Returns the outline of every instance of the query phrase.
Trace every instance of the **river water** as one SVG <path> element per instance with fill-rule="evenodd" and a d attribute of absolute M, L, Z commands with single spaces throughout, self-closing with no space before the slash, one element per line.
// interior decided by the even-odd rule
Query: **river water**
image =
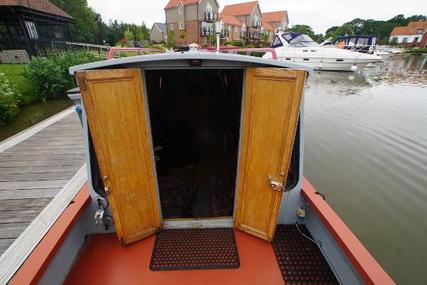
<path fill-rule="evenodd" d="M 373 68 L 365 68 L 354 74 L 333 72 L 318 72 L 311 75 L 307 83 L 305 99 L 305 146 L 304 173 L 317 190 L 326 195 L 327 201 L 398 284 L 427 284 L 427 56 L 402 56 L 392 58 Z"/>

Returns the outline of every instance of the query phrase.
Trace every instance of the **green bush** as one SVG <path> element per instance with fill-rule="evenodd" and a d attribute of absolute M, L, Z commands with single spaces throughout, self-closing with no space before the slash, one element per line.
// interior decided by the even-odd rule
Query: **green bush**
<path fill-rule="evenodd" d="M 35 93 L 35 97 L 43 102 L 51 99 L 55 96 L 67 89 L 67 80 L 63 78 L 63 74 L 60 66 L 51 58 L 37 57 L 38 58 L 33 58 L 26 68 L 25 77 L 30 81 Z"/>
<path fill-rule="evenodd" d="M 34 90 L 34 93 L 37 99 L 43 102 L 53 99 L 57 95 L 65 94 L 67 90 L 76 86 L 74 79 L 69 73 L 69 67 L 95 61 L 96 57 L 90 53 L 83 52 L 79 53 L 64 53 L 47 58 L 43 57 L 33 58 L 26 68 L 25 72 L 25 76 L 30 82 Z"/>
<path fill-rule="evenodd" d="M 25 69 L 26 65 L 24 64 L 0 64 L 0 73 L 4 73 L 9 82 L 13 88 L 20 95 L 19 106 L 23 106 L 28 105 L 36 101 L 32 87 L 29 81 L 24 76 Z"/>
<path fill-rule="evenodd" d="M 244 43 L 243 42 L 239 40 L 234 40 L 236 41 L 228 41 L 223 44 L 227 46 L 243 47 L 244 45 Z"/>
<path fill-rule="evenodd" d="M 69 74 L 69 67 L 87 63 L 96 61 L 97 59 L 95 55 L 91 53 L 85 52 L 80 52 L 78 53 L 63 53 L 56 56 L 52 58 L 55 63 L 59 66 L 63 77 L 67 82 L 65 88 L 67 89 L 63 91 L 65 91 L 71 88 L 76 87 L 75 78 Z"/>
<path fill-rule="evenodd" d="M 4 73 L 0 73 L 0 124 L 4 124 L 7 121 L 14 117 L 19 111 L 18 105 L 20 96 L 10 83 L 6 77 Z"/>

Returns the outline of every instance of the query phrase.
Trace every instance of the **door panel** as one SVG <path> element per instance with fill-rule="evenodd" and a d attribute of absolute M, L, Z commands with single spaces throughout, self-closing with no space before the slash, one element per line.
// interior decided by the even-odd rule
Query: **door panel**
<path fill-rule="evenodd" d="M 151 141 L 148 127 L 141 71 L 137 69 L 117 69 L 113 70 L 99 70 L 80 72 L 76 74 L 78 80 L 91 134 L 101 173 L 111 207 L 118 236 L 121 243 L 125 245 L 136 241 L 155 233 L 160 226 L 160 213 L 157 193 L 155 189 L 155 177 Z"/>
<path fill-rule="evenodd" d="M 248 68 L 246 73 L 245 94 L 243 113 L 242 135 L 241 139 L 237 187 L 236 210 L 236 217 L 235 226 L 241 230 L 266 240 L 271 240 L 274 234 L 284 187 L 286 180 L 296 131 L 306 71 L 302 70 L 295 70 L 272 68 Z M 280 187 L 276 190 L 270 187 L 269 178 L 273 179 Z"/>

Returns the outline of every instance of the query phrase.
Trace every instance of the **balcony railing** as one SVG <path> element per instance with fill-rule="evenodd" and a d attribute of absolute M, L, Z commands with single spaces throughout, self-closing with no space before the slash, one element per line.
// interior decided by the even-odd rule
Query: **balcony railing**
<path fill-rule="evenodd" d="M 205 12 L 204 15 L 204 20 L 207 22 L 213 22 L 218 20 L 218 13 L 212 12 Z"/>
<path fill-rule="evenodd" d="M 201 31 L 201 36 L 208 36 L 213 35 L 215 34 L 215 30 L 212 28 L 202 28 Z"/>

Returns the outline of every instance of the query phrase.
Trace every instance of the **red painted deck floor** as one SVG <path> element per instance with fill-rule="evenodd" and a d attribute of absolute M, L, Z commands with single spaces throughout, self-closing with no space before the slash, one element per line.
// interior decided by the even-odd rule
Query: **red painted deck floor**
<path fill-rule="evenodd" d="M 235 285 L 242 284 L 284 284 L 280 269 L 276 260 L 274 251 L 270 243 L 235 230 L 235 234 L 240 260 L 240 268 L 236 269 L 208 270 L 162 271 L 150 271 L 149 266 L 155 238 L 151 237 L 127 247 L 121 247 L 115 235 L 94 235 L 89 238 L 78 260 L 66 280 L 65 284 L 164 284 L 200 284 L 204 285 L 213 284 L 231 284 Z"/>

